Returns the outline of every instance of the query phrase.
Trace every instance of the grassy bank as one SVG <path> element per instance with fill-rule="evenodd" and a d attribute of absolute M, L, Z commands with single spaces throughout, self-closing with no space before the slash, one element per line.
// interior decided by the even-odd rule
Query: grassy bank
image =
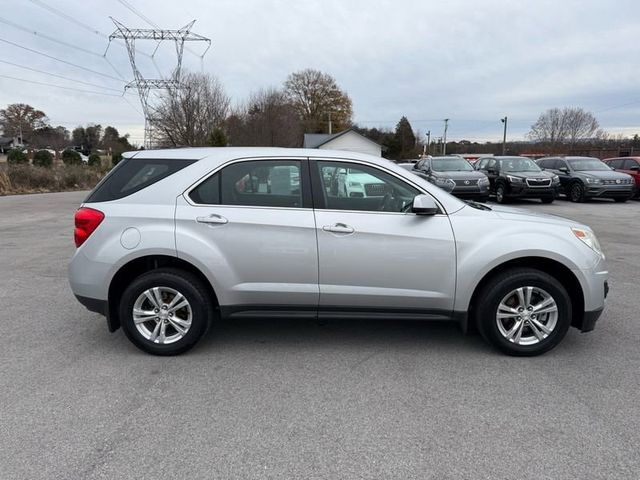
<path fill-rule="evenodd" d="M 91 167 L 83 165 L 64 165 L 53 168 L 45 168 L 27 164 L 25 165 L 7 165 L 0 169 L 0 195 L 54 192 L 76 190 L 92 189 L 109 170 L 101 167 Z"/>

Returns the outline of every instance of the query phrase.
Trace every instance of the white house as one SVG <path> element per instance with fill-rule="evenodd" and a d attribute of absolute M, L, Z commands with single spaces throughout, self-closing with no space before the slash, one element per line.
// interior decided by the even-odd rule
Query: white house
<path fill-rule="evenodd" d="M 381 156 L 382 152 L 382 147 L 377 143 L 365 137 L 352 129 L 348 129 L 335 134 L 304 134 L 304 148 L 312 148 L 349 151 L 370 154 L 370 155 Z"/>

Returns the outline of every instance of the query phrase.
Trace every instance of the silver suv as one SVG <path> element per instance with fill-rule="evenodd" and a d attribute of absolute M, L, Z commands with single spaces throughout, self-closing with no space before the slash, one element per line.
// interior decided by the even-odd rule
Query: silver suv
<path fill-rule="evenodd" d="M 75 215 L 76 252 L 68 268 L 71 287 L 78 300 L 90 310 L 105 315 L 111 332 L 121 327 L 132 342 L 146 352 L 161 355 L 177 354 L 192 348 L 216 320 L 245 317 L 360 318 L 436 319 L 457 321 L 464 331 L 476 327 L 488 342 L 509 355 L 535 355 L 549 350 L 559 343 L 571 325 L 584 332 L 592 330 L 603 309 L 608 274 L 603 253 L 592 229 L 569 220 L 503 207 L 494 208 L 460 200 L 387 160 L 357 153 L 294 149 L 255 148 L 211 148 L 145 151 L 129 154 L 89 195 Z M 366 179 L 363 195 L 345 195 L 334 180 L 342 171 Z"/>

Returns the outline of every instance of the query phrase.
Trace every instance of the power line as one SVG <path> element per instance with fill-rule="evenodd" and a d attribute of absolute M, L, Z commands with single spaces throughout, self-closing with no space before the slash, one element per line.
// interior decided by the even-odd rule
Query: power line
<path fill-rule="evenodd" d="M 90 86 L 122 93 L 122 90 L 104 86 L 81 80 L 74 79 L 69 77 L 37 69 L 27 66 L 18 64 L 0 59 L 0 62 L 6 64 L 16 67 L 47 75 L 53 76 L 59 78 L 69 81 L 84 84 Z"/>
<path fill-rule="evenodd" d="M 30 48 L 10 41 L 2 38 L 0 38 L 0 42 L 3 42 L 24 50 L 40 55 L 59 62 L 81 69 L 97 75 L 103 76 L 122 83 L 122 79 L 100 72 L 70 62 Z"/>
<path fill-rule="evenodd" d="M 93 91 L 78 89 L 71 87 L 67 87 L 48 83 L 35 81 L 4 75 L 0 74 L 0 78 L 5 78 L 18 81 L 34 84 L 52 87 L 68 90 L 84 93 L 94 94 L 108 96 L 117 97 L 121 97 L 124 95 L 118 95 L 109 93 Z"/>
<path fill-rule="evenodd" d="M 55 15 L 79 26 L 84 29 L 101 37 L 105 39 L 109 39 L 108 35 L 100 31 L 95 29 L 73 17 L 45 3 L 40 0 L 30 0 L 31 2 Z M 138 52 L 145 56 L 150 57 L 150 55 L 144 52 Z M 122 42 L 118 42 L 119 45 L 126 48 L 126 47 Z"/>

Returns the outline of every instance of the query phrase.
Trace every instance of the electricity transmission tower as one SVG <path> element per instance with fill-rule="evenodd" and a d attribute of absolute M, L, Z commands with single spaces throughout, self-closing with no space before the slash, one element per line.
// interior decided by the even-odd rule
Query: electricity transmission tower
<path fill-rule="evenodd" d="M 154 28 L 146 29 L 129 28 L 111 17 L 117 29 L 109 37 L 109 45 L 113 39 L 123 39 L 126 45 L 133 73 L 134 79 L 126 85 L 124 89 L 137 88 L 145 119 L 144 147 L 148 149 L 153 147 L 153 134 L 154 110 L 150 100 L 150 92 L 165 90 L 171 95 L 180 87 L 182 60 L 185 42 L 194 41 L 206 42 L 207 46 L 201 57 L 205 56 L 211 45 L 211 40 L 203 36 L 190 32 L 195 20 L 180 29 L 172 30 Z M 151 56 L 153 58 L 162 41 L 171 41 L 175 43 L 177 59 L 177 64 L 170 77 L 157 79 L 145 78 L 136 64 L 136 40 L 152 40 L 157 42 L 156 48 Z"/>

